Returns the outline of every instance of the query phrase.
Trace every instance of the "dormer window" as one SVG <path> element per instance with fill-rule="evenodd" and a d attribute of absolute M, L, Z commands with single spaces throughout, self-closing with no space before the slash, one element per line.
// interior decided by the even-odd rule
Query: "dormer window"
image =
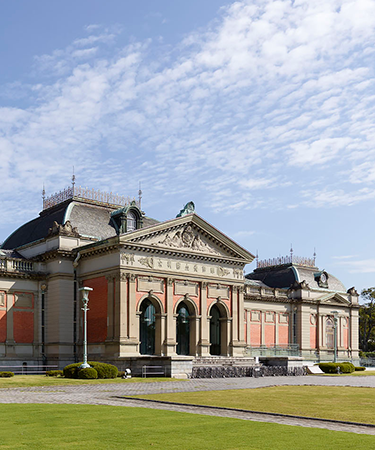
<path fill-rule="evenodd" d="M 135 215 L 132 211 L 128 211 L 127 216 L 127 232 L 136 230 L 137 228 L 137 219 Z"/>
<path fill-rule="evenodd" d="M 131 205 L 117 210 L 111 213 L 111 218 L 112 222 L 116 229 L 117 234 L 121 234 L 131 232 L 136 230 L 142 228 L 143 224 L 142 217 L 142 213 L 136 205 L 132 203 Z"/>

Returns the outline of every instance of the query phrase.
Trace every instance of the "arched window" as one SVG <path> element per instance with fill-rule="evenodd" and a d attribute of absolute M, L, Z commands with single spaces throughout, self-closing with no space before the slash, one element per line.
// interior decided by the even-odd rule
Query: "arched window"
<path fill-rule="evenodd" d="M 210 332 L 210 344 L 211 342 L 210 351 L 210 355 L 221 355 L 221 329 L 220 312 L 218 307 L 215 304 L 211 309 Z"/>
<path fill-rule="evenodd" d="M 178 355 L 189 355 L 190 349 L 189 343 L 190 339 L 189 313 L 187 307 L 183 301 L 178 307 L 177 311 L 178 317 L 177 316 L 176 333 L 177 348 L 176 350 Z"/>
<path fill-rule="evenodd" d="M 334 349 L 334 324 L 332 319 L 331 318 L 327 318 L 326 325 L 326 343 L 327 349 Z"/>
<path fill-rule="evenodd" d="M 127 232 L 136 230 L 137 228 L 137 220 L 135 215 L 132 211 L 128 211 L 127 216 Z"/>
<path fill-rule="evenodd" d="M 142 302 L 141 308 L 140 325 L 140 353 L 146 355 L 151 355 L 155 354 L 155 308 L 149 299 L 147 299 Z"/>

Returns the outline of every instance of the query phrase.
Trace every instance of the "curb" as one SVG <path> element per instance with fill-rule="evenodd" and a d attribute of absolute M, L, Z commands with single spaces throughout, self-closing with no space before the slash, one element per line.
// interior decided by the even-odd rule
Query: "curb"
<path fill-rule="evenodd" d="M 161 404 L 179 406 L 192 407 L 225 411 L 234 412 L 251 413 L 249 414 L 263 415 L 275 417 L 308 420 L 319 422 L 330 423 L 336 424 L 367 427 L 368 428 L 375 428 L 375 425 L 366 423 L 346 421 L 342 421 L 331 419 L 327 419 L 303 416 L 283 414 L 281 413 L 264 412 L 258 411 L 224 407 L 203 405 L 182 403 L 165 401 L 159 400 L 145 399 L 125 396 L 113 396 L 112 398 L 122 399 L 135 401 Z"/>

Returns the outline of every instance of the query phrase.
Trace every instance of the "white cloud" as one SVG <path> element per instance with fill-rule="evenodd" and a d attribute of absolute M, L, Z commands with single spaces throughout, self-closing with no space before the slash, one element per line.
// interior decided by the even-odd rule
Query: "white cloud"
<path fill-rule="evenodd" d="M 375 136 L 375 100 L 373 56 L 371 50 L 375 43 L 375 2 L 362 0 L 296 1 L 249 0 L 236 2 L 221 9 L 219 15 L 205 30 L 193 31 L 170 53 L 156 41 L 134 42 L 123 48 L 117 48 L 118 29 L 106 29 L 97 25 L 87 25 L 88 36 L 78 38 L 65 48 L 36 57 L 35 85 L 27 88 L 33 96 L 29 107 L 0 109 L 0 136 L 6 171 L 3 189 L 19 185 L 18 179 L 26 180 L 31 197 L 46 182 L 48 190 L 57 189 L 67 183 L 74 163 L 78 177 L 83 183 L 131 194 L 136 191 L 139 179 L 150 203 L 162 204 L 171 192 L 200 197 L 203 204 L 217 212 L 256 208 L 293 208 L 297 205 L 316 207 L 353 205 L 374 198 Z M 291 186 L 290 194 L 287 198 L 281 194 Z"/>

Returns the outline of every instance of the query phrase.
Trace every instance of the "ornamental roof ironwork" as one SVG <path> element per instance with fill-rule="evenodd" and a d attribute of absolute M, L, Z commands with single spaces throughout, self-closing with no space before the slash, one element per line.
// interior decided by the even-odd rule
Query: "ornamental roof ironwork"
<path fill-rule="evenodd" d="M 102 204 L 107 206 L 120 207 L 124 207 L 130 205 L 133 201 L 140 208 L 140 201 L 126 196 L 122 196 L 117 194 L 104 192 L 97 190 L 77 186 L 73 185 L 47 197 L 45 197 L 43 188 L 43 211 L 71 199 L 83 200 L 88 200 L 97 204 Z"/>
<path fill-rule="evenodd" d="M 295 256 L 294 254 L 289 256 L 279 257 L 262 260 L 257 260 L 257 268 L 263 268 L 282 265 L 289 264 L 293 264 L 310 267 L 315 267 L 315 257 L 312 258 Z"/>

